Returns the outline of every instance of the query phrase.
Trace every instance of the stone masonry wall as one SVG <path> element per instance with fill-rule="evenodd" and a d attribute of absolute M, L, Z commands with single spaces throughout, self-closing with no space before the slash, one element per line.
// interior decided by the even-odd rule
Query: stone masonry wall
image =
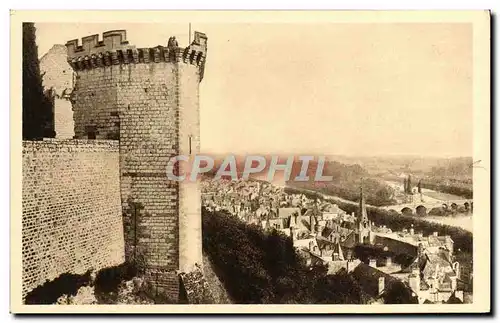
<path fill-rule="evenodd" d="M 129 235 L 127 239 L 127 251 L 131 253 L 136 249 L 145 259 L 146 276 L 160 289 L 175 299 L 179 292 L 179 281 L 176 271 L 178 267 L 178 182 L 168 180 L 166 172 L 168 160 L 178 154 L 178 134 L 176 65 L 168 63 L 130 65 L 122 74 L 124 79 L 118 88 L 118 103 L 121 125 L 120 133 L 122 188 L 122 200 L 125 208 L 130 200 L 144 207 L 141 211 L 138 227 L 139 235 L 134 242 L 134 223 L 128 223 L 126 230 Z M 128 80 L 129 71 L 134 75 Z M 134 258 L 130 254 L 129 259 Z"/>
<path fill-rule="evenodd" d="M 131 261 L 139 254 L 148 260 L 143 265 L 154 281 L 160 281 L 158 285 L 174 295 L 178 294 L 178 279 L 175 272 L 178 268 L 178 197 L 178 183 L 169 181 L 166 177 L 167 161 L 177 154 L 177 87 L 175 65 L 166 63 L 157 64 L 136 64 L 111 66 L 106 68 L 79 71 L 74 94 L 76 98 L 74 105 L 76 133 L 77 137 L 85 137 L 89 126 L 96 132 L 96 138 L 111 138 L 115 137 L 120 139 L 120 151 L 121 197 L 125 220 L 126 257 Z"/>
<path fill-rule="evenodd" d="M 123 225 L 119 181 L 119 150 L 118 141 L 62 140 L 23 141 L 22 226 L 23 298 L 31 290 L 48 280 L 52 280 L 64 273 L 82 274 L 91 269 L 97 270 L 122 263 L 125 259 L 124 253 Z"/>

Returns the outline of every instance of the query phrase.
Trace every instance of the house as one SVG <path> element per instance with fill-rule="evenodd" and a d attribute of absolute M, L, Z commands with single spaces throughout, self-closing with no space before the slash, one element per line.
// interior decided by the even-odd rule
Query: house
<path fill-rule="evenodd" d="M 355 231 L 351 231 L 345 238 L 341 238 L 340 244 L 344 252 L 344 257 L 347 259 L 353 259 L 355 254 L 355 248 L 357 244 L 356 235 Z"/>
<path fill-rule="evenodd" d="M 440 253 L 426 252 L 421 251 L 412 263 L 407 267 L 401 270 L 399 274 L 409 273 L 407 279 L 414 292 L 418 294 L 419 302 L 422 303 L 428 300 L 434 303 L 438 303 L 447 302 L 452 296 L 464 301 L 464 293 L 459 287 L 459 280 L 460 274 L 458 262 L 451 263 L 447 257 L 447 252 Z"/>
<path fill-rule="evenodd" d="M 352 272 L 353 277 L 357 280 L 363 291 L 367 297 L 367 303 L 374 304 L 384 304 L 391 295 L 391 290 L 398 289 L 398 293 L 402 299 L 400 299 L 400 303 L 416 303 L 417 301 L 408 285 L 396 278 L 379 270 L 374 267 L 361 262 Z"/>
<path fill-rule="evenodd" d="M 319 251 L 320 257 L 326 261 L 333 261 L 344 260 L 343 252 L 339 242 L 334 242 L 318 237 L 316 240 Z"/>
<path fill-rule="evenodd" d="M 280 207 L 282 208 L 278 208 L 278 210 L 277 214 L 279 218 L 289 218 L 293 216 L 299 216 L 301 213 L 301 209 L 296 207 Z"/>

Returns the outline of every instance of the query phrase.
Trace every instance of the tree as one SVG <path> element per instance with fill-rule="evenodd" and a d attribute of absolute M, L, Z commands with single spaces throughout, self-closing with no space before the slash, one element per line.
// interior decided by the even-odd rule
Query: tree
<path fill-rule="evenodd" d="M 55 137 L 55 133 L 53 129 L 53 121 L 52 102 L 44 93 L 43 89 L 38 57 L 38 52 L 36 44 L 36 30 L 34 23 L 28 22 L 22 24 L 23 30 L 23 92 L 22 96 L 23 112 L 23 139 L 28 140 L 38 140 L 44 137 Z"/>
<path fill-rule="evenodd" d="M 277 231 L 263 232 L 260 227 L 246 224 L 224 212 L 210 212 L 203 208 L 202 214 L 203 226 L 203 249 L 209 258 L 217 275 L 223 283 L 228 293 L 235 302 L 261 304 L 269 303 L 292 304 L 325 303 L 359 303 L 359 290 L 348 276 L 327 276 L 328 267 L 324 265 L 307 266 L 305 261 L 296 251 L 290 238 Z"/>
<path fill-rule="evenodd" d="M 384 304 L 418 304 L 418 300 L 416 296 L 412 292 L 404 283 L 400 282 L 394 282 L 388 289 L 384 296 Z"/>
<path fill-rule="evenodd" d="M 318 304 L 362 304 L 363 295 L 361 287 L 356 279 L 352 275 L 347 273 L 344 269 L 333 275 L 326 275 L 317 281 L 314 290 L 314 298 Z"/>

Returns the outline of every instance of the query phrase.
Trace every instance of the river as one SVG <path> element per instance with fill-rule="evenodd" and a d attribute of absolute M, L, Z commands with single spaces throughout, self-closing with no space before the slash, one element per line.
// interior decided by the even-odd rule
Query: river
<path fill-rule="evenodd" d="M 459 215 L 454 217 L 450 216 L 432 216 L 418 217 L 418 219 L 424 220 L 430 222 L 438 223 L 442 224 L 461 228 L 470 232 L 473 232 L 473 215 Z M 301 188 L 301 190 L 308 191 L 312 193 L 316 193 L 321 195 L 326 199 L 338 200 L 347 203 L 354 204 L 358 204 L 358 202 L 348 200 L 335 196 L 322 193 L 307 189 Z M 386 210 L 386 208 L 367 205 L 374 208 L 378 208 Z"/>

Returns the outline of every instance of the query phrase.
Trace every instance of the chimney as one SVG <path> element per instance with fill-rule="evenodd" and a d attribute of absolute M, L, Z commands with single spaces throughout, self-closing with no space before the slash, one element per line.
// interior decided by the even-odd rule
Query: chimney
<path fill-rule="evenodd" d="M 392 266 L 392 259 L 389 255 L 386 259 L 386 266 L 388 267 Z"/>
<path fill-rule="evenodd" d="M 413 226 L 410 228 L 410 234 L 413 235 L 415 234 Z"/>
<path fill-rule="evenodd" d="M 385 277 L 379 277 L 378 280 L 378 293 L 379 295 L 384 291 L 385 287 Z"/>
<path fill-rule="evenodd" d="M 437 278 L 431 277 L 428 280 L 429 287 L 430 287 L 429 291 L 432 293 L 435 293 L 437 288 Z"/>
<path fill-rule="evenodd" d="M 453 271 L 454 269 L 455 274 L 457 277 L 458 279 L 460 276 L 460 266 L 458 262 L 454 262 L 452 265 Z"/>
<path fill-rule="evenodd" d="M 374 258 L 370 258 L 369 261 L 369 266 L 375 268 L 377 267 L 376 259 Z"/>
<path fill-rule="evenodd" d="M 455 291 L 457 288 L 457 277 L 455 276 L 450 276 L 451 283 L 451 287 L 452 291 Z"/>
<path fill-rule="evenodd" d="M 409 285 L 413 292 L 417 294 L 418 295 L 420 291 L 420 275 L 418 272 L 412 271 L 412 272 L 409 276 L 408 281 Z"/>

